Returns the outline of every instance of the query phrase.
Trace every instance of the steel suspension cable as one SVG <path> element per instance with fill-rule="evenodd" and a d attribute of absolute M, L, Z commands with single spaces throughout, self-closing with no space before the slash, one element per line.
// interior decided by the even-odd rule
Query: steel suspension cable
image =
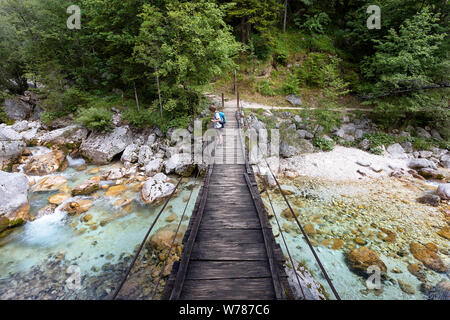
<path fill-rule="evenodd" d="M 295 265 L 294 263 L 285 239 L 284 234 L 282 230 L 276 213 L 272 203 L 268 189 L 266 189 L 266 191 L 272 211 L 274 214 L 278 228 L 282 237 L 282 239 L 287 251 L 292 267 L 296 276 L 297 281 L 299 286 L 301 290 L 302 295 L 304 299 L 305 301 L 306 299 L 305 295 L 303 289 L 303 288 L 300 282 L 299 277 L 296 270 L 295 269 Z"/>
<path fill-rule="evenodd" d="M 155 218 L 152 224 L 148 230 L 135 255 L 131 263 L 127 269 L 125 274 L 121 281 L 120 285 L 118 287 L 115 291 L 111 299 L 111 300 L 115 300 L 127 279 L 145 243 L 147 239 L 154 227 L 159 218 L 169 202 L 170 201 L 177 190 L 183 178 L 184 177 L 180 177 L 177 184 L 174 189 L 170 195 L 166 200 L 163 207 L 161 209 L 158 214 Z"/>

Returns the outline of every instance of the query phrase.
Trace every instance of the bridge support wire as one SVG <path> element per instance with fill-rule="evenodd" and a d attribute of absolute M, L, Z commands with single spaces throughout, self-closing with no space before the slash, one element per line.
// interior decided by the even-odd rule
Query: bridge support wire
<path fill-rule="evenodd" d="M 288 254 L 288 256 L 296 277 L 296 279 L 301 290 L 302 295 L 304 300 L 306 300 L 306 297 L 297 272 L 295 269 L 295 265 L 294 263 L 285 239 L 284 234 L 281 228 L 277 215 L 272 203 L 268 189 L 264 190 L 266 191 L 272 211 L 274 214 L 278 228 L 282 237 L 283 242 L 285 247 Z"/>

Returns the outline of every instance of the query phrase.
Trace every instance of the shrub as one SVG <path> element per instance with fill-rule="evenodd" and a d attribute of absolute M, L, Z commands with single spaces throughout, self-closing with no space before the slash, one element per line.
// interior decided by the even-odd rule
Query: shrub
<path fill-rule="evenodd" d="M 276 93 L 270 82 L 266 80 L 262 81 L 257 83 L 257 91 L 261 94 L 267 96 L 275 96 L 276 94 Z"/>
<path fill-rule="evenodd" d="M 372 148 L 380 147 L 380 146 L 384 145 L 386 146 L 394 144 L 396 142 L 394 137 L 390 135 L 383 132 L 376 132 L 372 134 L 364 134 L 363 139 L 368 139 Z"/>
<path fill-rule="evenodd" d="M 417 137 L 415 138 L 414 139 L 413 146 L 415 150 L 430 150 L 433 146 L 432 142 L 426 139 Z"/>
<path fill-rule="evenodd" d="M 331 141 L 330 140 L 319 137 L 317 137 L 312 140 L 314 147 L 315 147 L 323 151 L 332 151 L 334 148 L 334 143 Z"/>
<path fill-rule="evenodd" d="M 371 147 L 368 151 L 376 155 L 382 155 L 384 152 L 383 148 L 379 146 L 375 147 Z"/>
<path fill-rule="evenodd" d="M 91 108 L 82 109 L 79 113 L 75 121 L 75 122 L 79 123 L 92 130 L 100 132 L 107 132 L 112 130 L 112 112 L 105 107 L 89 107 Z"/>
<path fill-rule="evenodd" d="M 282 87 L 282 90 L 283 94 L 289 95 L 290 94 L 299 94 L 299 90 L 300 82 L 298 78 L 293 74 L 288 74 L 288 77 L 287 75 L 286 80 Z"/>

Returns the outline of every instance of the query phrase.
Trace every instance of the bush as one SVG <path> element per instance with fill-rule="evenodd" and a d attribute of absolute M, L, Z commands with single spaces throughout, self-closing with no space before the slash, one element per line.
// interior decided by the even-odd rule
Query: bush
<path fill-rule="evenodd" d="M 276 93 L 270 82 L 266 80 L 262 81 L 257 83 L 257 91 L 261 94 L 267 96 L 275 96 L 276 94 Z"/>
<path fill-rule="evenodd" d="M 299 94 L 299 90 L 300 82 L 296 76 L 292 74 L 288 74 L 288 75 L 286 78 L 286 80 L 282 87 L 282 93 L 286 95 L 293 94 Z"/>
<path fill-rule="evenodd" d="M 393 144 L 396 142 L 394 137 L 390 135 L 383 132 L 376 132 L 372 134 L 364 134 L 363 139 L 368 139 L 372 148 L 380 147 L 383 145 L 388 146 Z"/>
<path fill-rule="evenodd" d="M 432 149 L 433 145 L 433 143 L 427 139 L 421 138 L 415 137 L 417 138 L 414 138 L 413 146 L 415 150 L 428 150 Z"/>
<path fill-rule="evenodd" d="M 374 154 L 377 155 L 382 155 L 384 152 L 383 148 L 379 146 L 375 147 L 371 147 L 369 150 L 369 152 Z"/>
<path fill-rule="evenodd" d="M 75 121 L 75 122 L 79 123 L 92 130 L 99 132 L 107 132 L 112 130 L 112 112 L 105 107 L 91 107 L 86 109 L 82 109 L 79 113 Z"/>
<path fill-rule="evenodd" d="M 267 60 L 270 56 L 272 52 L 272 49 L 267 40 L 261 36 L 257 34 L 253 34 L 251 37 L 249 45 L 251 53 L 258 59 L 263 61 Z"/>
<path fill-rule="evenodd" d="M 330 140 L 319 137 L 317 137 L 312 140 L 314 147 L 315 147 L 323 151 L 332 151 L 334 148 L 334 143 L 331 141 Z"/>

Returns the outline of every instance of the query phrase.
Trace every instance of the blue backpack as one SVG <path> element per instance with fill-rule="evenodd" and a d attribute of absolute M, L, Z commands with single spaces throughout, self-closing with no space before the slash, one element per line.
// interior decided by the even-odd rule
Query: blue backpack
<path fill-rule="evenodd" d="M 227 121 L 226 118 L 225 114 L 223 112 L 219 112 L 219 115 L 222 121 L 220 121 L 220 123 L 222 126 L 223 127 L 224 127 Z"/>

